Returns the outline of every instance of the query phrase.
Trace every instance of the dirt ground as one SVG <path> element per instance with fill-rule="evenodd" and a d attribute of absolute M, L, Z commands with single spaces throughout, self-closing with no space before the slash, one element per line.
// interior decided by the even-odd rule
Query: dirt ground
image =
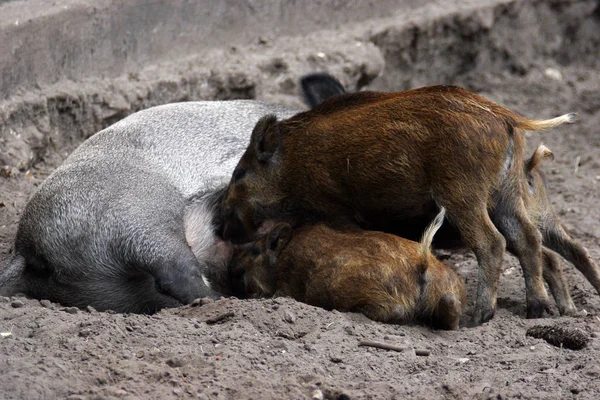
<path fill-rule="evenodd" d="M 466 282 L 470 303 L 459 330 L 448 332 L 417 326 L 399 326 L 374 322 L 359 314 L 323 310 L 285 298 L 254 300 L 223 299 L 161 312 L 152 316 L 119 314 L 76 309 L 23 297 L 0 299 L 0 398 L 137 399 L 155 398 L 248 399 L 397 399 L 406 398 L 429 399 L 600 399 L 600 296 L 572 265 L 564 261 L 565 274 L 579 314 L 576 318 L 555 316 L 534 320 L 525 320 L 524 281 L 520 267 L 512 256 L 505 256 L 496 317 L 476 329 L 467 327 L 477 276 L 475 257 L 466 250 L 441 251 L 443 260 L 457 269 Z M 422 84 L 451 83 L 467 87 L 529 117 L 547 118 L 576 110 L 581 117 L 578 124 L 528 136 L 529 152 L 542 142 L 555 153 L 555 161 L 544 164 L 552 205 L 572 236 L 587 247 L 595 263 L 600 263 L 600 70 L 600 6 L 593 2 L 578 2 L 572 7 L 561 1 L 533 16 L 553 30 L 551 15 L 563 15 L 574 20 L 585 13 L 590 17 L 576 26 L 588 29 L 552 47 L 556 50 L 532 49 L 517 40 L 532 40 L 544 31 L 513 31 L 510 23 L 487 26 L 491 42 L 505 44 L 504 64 L 499 64 L 498 55 L 483 41 L 477 30 L 467 32 L 464 24 L 453 17 L 441 27 L 416 17 L 409 39 L 390 29 L 371 30 L 371 41 L 380 48 L 386 62 L 383 74 L 368 87 L 379 90 L 402 89 Z M 47 158 L 27 172 L 8 168 L 0 171 L 0 266 L 8 258 L 20 211 L 37 185 L 55 168 L 59 158 Z M 591 339 L 583 350 L 562 349 L 526 335 L 526 329 L 538 324 L 577 328 Z M 425 50 L 425 40 L 432 31 L 439 28 L 442 36 L 461 38 L 437 52 Z M 493 18 L 521 20 L 532 15 L 529 7 L 494 10 Z M 373 340 L 406 347 L 401 353 L 358 346 L 359 340 Z M 442 51 L 462 52 L 460 66 L 451 76 L 446 72 L 456 64 L 439 62 L 433 57 L 449 57 Z M 393 51 L 385 45 L 391 41 L 409 40 L 410 48 Z M 414 350 L 429 350 L 430 356 L 417 356 Z M 308 38 L 304 46 L 315 46 L 315 38 Z M 257 97 L 272 98 L 259 88 Z"/>

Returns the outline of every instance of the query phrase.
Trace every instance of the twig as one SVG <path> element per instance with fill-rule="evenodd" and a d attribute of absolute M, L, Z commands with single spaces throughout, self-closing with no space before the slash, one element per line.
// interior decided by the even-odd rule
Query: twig
<path fill-rule="evenodd" d="M 428 356 L 430 355 L 430 351 L 429 350 L 421 349 L 415 349 L 415 354 L 418 356 Z"/>
<path fill-rule="evenodd" d="M 216 316 L 208 319 L 205 321 L 208 325 L 215 324 L 224 320 L 235 316 L 235 313 L 230 311 Z"/>
<path fill-rule="evenodd" d="M 407 347 L 402 347 L 393 345 L 386 343 L 371 341 L 365 340 L 359 341 L 359 346 L 373 347 L 376 348 L 401 352 L 408 349 Z M 430 350 L 419 349 L 415 349 L 415 354 L 418 356 L 430 356 Z"/>

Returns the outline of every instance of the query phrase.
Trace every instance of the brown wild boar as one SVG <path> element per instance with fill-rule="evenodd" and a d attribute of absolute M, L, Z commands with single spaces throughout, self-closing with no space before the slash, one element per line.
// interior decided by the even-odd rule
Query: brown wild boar
<path fill-rule="evenodd" d="M 288 223 L 279 223 L 266 235 L 251 246 L 235 254 L 231 265 L 232 287 L 239 289 L 233 293 L 242 297 L 288 296 L 309 304 L 329 309 L 361 312 L 375 321 L 402 323 L 419 321 L 440 329 L 456 329 L 466 303 L 464 283 L 452 269 L 432 255 L 430 249 L 432 238 L 442 223 L 445 212 L 443 208 L 434 221 L 427 229 L 420 243 L 414 242 L 386 233 L 353 229 L 341 231 L 333 229 L 322 223 L 305 225 L 293 231 Z"/>
<path fill-rule="evenodd" d="M 554 159 L 553 153 L 545 146 L 539 145 L 529 159 L 525 160 L 524 165 L 528 189 L 523 191 L 523 200 L 529 216 L 536 225 L 542 234 L 543 276 L 555 300 L 560 315 L 574 315 L 577 311 L 570 294 L 563 272 L 560 259 L 556 252 L 571 261 L 576 267 L 583 274 L 600 295 L 600 269 L 590 256 L 586 249 L 568 235 L 552 208 L 547 193 L 547 186 L 544 175 L 539 166 L 544 159 Z M 380 225 L 375 228 L 414 240 L 424 231 L 431 218 L 425 217 L 402 222 L 401 226 L 394 226 Z M 445 223 L 435 236 L 434 247 L 447 248 L 460 248 L 462 244 L 455 230 Z M 513 251 L 509 246 L 508 250 Z"/>
<path fill-rule="evenodd" d="M 552 208 L 548 198 L 546 181 L 543 171 L 538 167 L 544 159 L 553 159 L 554 155 L 546 146 L 540 145 L 533 154 L 524 164 L 528 185 L 527 189 L 524 193 L 524 202 L 531 218 L 542 234 L 544 265 L 543 275 L 556 301 L 560 315 L 576 313 L 576 309 L 569 293 L 568 287 L 565 282 L 560 260 L 554 251 L 560 254 L 574 265 L 586 278 L 600 295 L 600 269 L 591 258 L 587 250 L 568 235 Z"/>
<path fill-rule="evenodd" d="M 571 298 L 566 284 L 559 257 L 550 249 L 553 249 L 574 263 L 577 267 L 600 294 L 600 270 L 590 257 L 586 249 L 568 236 L 552 209 L 547 196 L 547 187 L 543 173 L 538 166 L 543 159 L 553 159 L 552 152 L 544 146 L 539 146 L 530 159 L 525 161 L 525 172 L 529 188 L 523 192 L 523 199 L 530 216 L 534 221 L 542 233 L 543 275 L 556 302 L 557 307 L 561 315 L 567 315 L 574 314 L 577 310 Z M 325 73 L 314 73 L 304 76 L 301 80 L 306 103 L 312 108 L 332 97 L 345 93 L 345 87 L 334 77 Z M 405 221 L 392 221 L 391 225 L 375 226 L 376 230 L 382 230 L 412 240 L 418 240 L 435 215 L 435 211 L 431 216 L 422 216 Z M 461 246 L 459 235 L 449 224 L 445 223 L 436 234 L 434 241 L 434 246 L 440 247 L 456 247 Z"/>
<path fill-rule="evenodd" d="M 522 265 L 526 284 L 527 316 L 531 318 L 541 317 L 550 306 L 542 278 L 541 234 L 529 216 L 521 195 L 527 184 L 524 171 L 524 130 L 540 130 L 575 121 L 575 113 L 540 121 L 529 120 L 480 96 L 454 86 L 434 86 L 395 93 L 362 92 L 336 96 L 313 109 L 282 121 L 273 116 L 262 117 L 254 129 L 249 146 L 235 169 L 223 203 L 224 235 L 234 240 L 246 239 L 267 218 L 282 219 L 293 224 L 314 220 L 322 220 L 339 226 L 352 225 L 367 229 L 382 222 L 427 215 L 439 205 L 446 207 L 448 220 L 458 230 L 465 245 L 475 253 L 479 266 L 479 280 L 472 323 L 479 324 L 488 320 L 494 315 L 503 254 L 507 241 Z"/>

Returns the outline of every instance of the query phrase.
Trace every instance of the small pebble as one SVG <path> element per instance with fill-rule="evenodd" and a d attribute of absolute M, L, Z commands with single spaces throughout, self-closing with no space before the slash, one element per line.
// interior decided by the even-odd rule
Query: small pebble
<path fill-rule="evenodd" d="M 178 357 L 175 357 L 168 359 L 166 362 L 167 365 L 173 368 L 178 368 L 183 366 L 184 364 L 182 359 Z"/>
<path fill-rule="evenodd" d="M 598 338 L 600 335 L 599 336 L 598 332 L 593 332 L 589 335 L 593 338 Z"/>
<path fill-rule="evenodd" d="M 11 306 L 14 308 L 20 308 L 24 306 L 25 304 L 20 300 L 14 300 L 11 302 Z"/>
<path fill-rule="evenodd" d="M 313 391 L 311 395 L 311 400 L 322 400 L 324 399 L 324 395 L 322 391 L 318 389 L 317 389 Z"/>
<path fill-rule="evenodd" d="M 331 355 L 330 358 L 330 360 L 334 363 L 340 363 L 344 360 L 339 356 L 335 355 Z"/>
<path fill-rule="evenodd" d="M 546 68 L 544 71 L 544 75 L 548 78 L 553 80 L 560 81 L 563 79 L 563 75 L 562 75 L 561 71 L 555 68 Z"/>
<path fill-rule="evenodd" d="M 530 349 L 532 351 L 536 350 L 535 349 L 535 346 L 531 346 Z"/>
<path fill-rule="evenodd" d="M 53 306 L 52 302 L 46 299 L 42 299 L 44 300 L 40 300 L 40 303 L 43 307 L 48 308 L 53 308 Z"/>
<path fill-rule="evenodd" d="M 289 311 L 285 311 L 283 319 L 287 322 L 290 323 L 294 323 L 296 319 L 296 316 L 292 313 Z"/>
<path fill-rule="evenodd" d="M 66 308 L 62 308 L 61 311 L 64 311 L 70 314 L 77 314 L 79 310 L 77 307 L 64 307 Z"/>
<path fill-rule="evenodd" d="M 80 331 L 79 334 L 80 337 L 89 337 L 92 333 L 93 332 L 89 329 L 84 329 Z"/>

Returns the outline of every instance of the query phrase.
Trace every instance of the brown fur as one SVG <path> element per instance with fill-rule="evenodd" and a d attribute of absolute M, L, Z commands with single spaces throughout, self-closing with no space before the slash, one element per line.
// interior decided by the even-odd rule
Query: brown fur
<path fill-rule="evenodd" d="M 367 230 L 381 223 L 429 214 L 439 204 L 447 208 L 449 221 L 458 229 L 465 244 L 475 252 L 479 265 L 479 280 L 473 323 L 480 324 L 494 315 L 503 251 L 507 240 L 523 266 L 526 288 L 528 317 L 540 317 L 549 306 L 542 278 L 541 234 L 527 214 L 522 194 L 526 186 L 524 171 L 524 129 L 542 129 L 573 121 L 572 114 L 545 121 L 531 121 L 482 97 L 453 86 L 434 86 L 397 93 L 362 92 L 335 97 L 312 110 L 278 123 L 274 117 L 265 117 L 256 125 L 249 147 L 237 166 L 224 203 L 226 225 L 224 234 L 233 238 L 247 237 L 266 217 L 283 218 L 292 223 L 314 220 L 328 221 L 336 226 L 357 225 Z"/>
<path fill-rule="evenodd" d="M 275 296 L 288 296 L 309 304 L 329 309 L 361 312 L 373 320 L 400 323 L 420 321 L 441 329 L 456 329 L 466 302 L 464 284 L 452 269 L 435 258 L 430 251 L 431 239 L 441 224 L 441 218 L 435 227 L 425 234 L 421 244 L 386 233 L 360 230 L 338 231 L 324 224 L 306 225 L 293 232 L 289 224 L 279 223 L 269 234 L 235 255 L 232 264 L 232 275 L 244 281 L 242 285 L 232 285 L 240 289 L 242 295 L 249 297 Z"/>
<path fill-rule="evenodd" d="M 544 263 L 544 277 L 556 301 L 559 311 L 562 315 L 575 313 L 576 309 L 564 279 L 561 263 L 555 251 L 567 259 L 583 274 L 600 295 L 600 269 L 591 258 L 587 250 L 568 235 L 554 211 L 548 199 L 546 182 L 543 172 L 539 167 L 542 161 L 555 159 L 553 154 L 546 146 L 540 145 L 525 163 L 525 172 L 527 177 L 528 187 L 524 194 L 529 215 L 540 231 L 542 236 Z"/>

